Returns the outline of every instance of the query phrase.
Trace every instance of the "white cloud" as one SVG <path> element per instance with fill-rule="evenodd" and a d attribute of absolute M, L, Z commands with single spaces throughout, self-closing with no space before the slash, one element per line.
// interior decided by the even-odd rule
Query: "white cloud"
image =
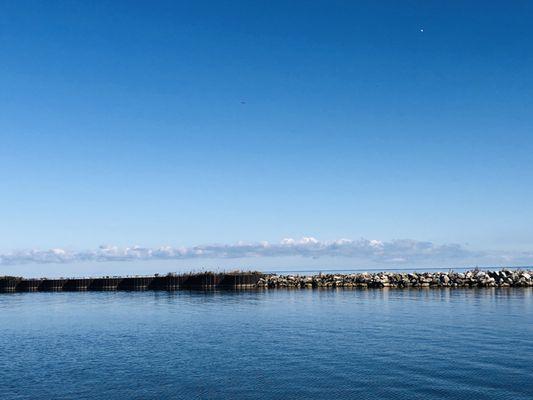
<path fill-rule="evenodd" d="M 464 246 L 456 244 L 436 244 L 429 242 L 406 239 L 387 241 L 360 239 L 356 240 L 342 239 L 331 241 L 321 241 L 311 237 L 304 237 L 299 240 L 287 238 L 278 243 L 261 242 L 255 243 L 239 242 L 235 244 L 216 244 L 187 247 L 177 247 L 165 246 L 157 248 L 149 248 L 137 246 L 128 247 L 102 246 L 95 250 L 81 251 L 73 251 L 57 248 L 46 250 L 26 250 L 0 254 L 0 265 L 12 265 L 34 263 L 44 264 L 49 263 L 69 263 L 85 261 L 101 262 L 112 261 L 212 259 L 228 259 L 274 257 L 295 257 L 312 258 L 343 257 L 362 264 L 399 265 L 420 264 L 433 265 L 441 263 L 515 264 L 533 264 L 533 252 L 512 253 L 506 252 L 501 253 L 470 250 Z"/>

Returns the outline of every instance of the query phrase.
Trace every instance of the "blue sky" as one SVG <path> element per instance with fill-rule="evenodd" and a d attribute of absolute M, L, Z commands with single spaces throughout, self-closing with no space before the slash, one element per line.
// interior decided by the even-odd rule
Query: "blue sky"
<path fill-rule="evenodd" d="M 338 239 L 380 241 L 397 250 L 399 238 L 441 246 L 456 244 L 469 255 L 418 258 L 406 257 L 404 263 L 497 263 L 503 255 L 512 264 L 533 261 L 533 96 L 533 3 L 526 1 L 426 1 L 380 2 L 289 1 L 143 2 L 138 1 L 58 2 L 0 1 L 0 251 L 2 264 L 31 264 L 23 271 L 43 271 L 43 257 L 26 255 L 60 248 L 73 254 L 59 261 L 75 271 L 80 252 L 98 251 L 99 246 L 193 248 L 200 245 L 268 242 L 276 246 L 285 238 L 326 249 Z M 252 259 L 215 252 L 208 258 L 176 260 L 227 267 L 242 264 L 257 266 L 286 264 L 302 266 L 331 263 L 339 266 L 388 265 L 394 259 L 355 257 L 353 253 L 303 255 L 298 252 L 251 253 Z M 306 241 L 302 237 L 317 238 L 319 245 Z"/>

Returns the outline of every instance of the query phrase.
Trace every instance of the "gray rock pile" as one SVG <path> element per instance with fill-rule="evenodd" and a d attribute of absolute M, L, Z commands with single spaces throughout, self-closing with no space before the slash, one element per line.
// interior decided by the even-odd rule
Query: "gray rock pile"
<path fill-rule="evenodd" d="M 529 287 L 533 286 L 533 271 L 504 269 L 497 271 L 484 271 L 476 269 L 464 272 L 418 272 L 408 273 L 386 272 L 342 274 L 319 274 L 310 276 L 292 275 L 265 275 L 257 282 L 257 287 L 266 288 L 335 288 L 339 287 L 348 288 L 383 288 L 387 287 L 398 288 L 449 287 Z"/>

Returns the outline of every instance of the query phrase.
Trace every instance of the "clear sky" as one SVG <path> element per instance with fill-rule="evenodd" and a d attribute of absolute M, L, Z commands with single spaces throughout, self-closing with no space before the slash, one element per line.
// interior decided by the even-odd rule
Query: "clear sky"
<path fill-rule="evenodd" d="M 450 258 L 450 263 L 490 262 L 485 254 L 506 255 L 512 264 L 533 261 L 533 4 L 529 1 L 233 1 L 0 1 L 0 258 L 3 264 L 37 263 L 28 252 L 58 249 L 76 253 L 68 261 L 84 258 L 77 252 L 97 250 L 99 245 L 187 248 L 216 243 L 224 245 L 265 241 L 275 244 L 273 254 L 251 251 L 254 266 L 289 263 L 305 266 L 333 256 L 336 265 L 366 264 L 365 257 L 357 258 L 359 246 L 375 248 L 372 239 L 398 249 L 398 238 L 440 246 L 454 244 L 469 257 Z M 215 250 L 208 262 L 227 268 L 244 262 Z M 391 260 L 431 264 L 432 260 L 395 256 L 386 260 L 373 257 L 371 264 L 386 265 Z M 338 256 L 332 242 L 342 238 L 353 240 L 349 252 Z M 285 252 L 284 238 L 294 238 L 305 249 Z M 325 253 L 302 255 L 308 245 Z M 290 262 L 281 256 L 297 256 Z"/>

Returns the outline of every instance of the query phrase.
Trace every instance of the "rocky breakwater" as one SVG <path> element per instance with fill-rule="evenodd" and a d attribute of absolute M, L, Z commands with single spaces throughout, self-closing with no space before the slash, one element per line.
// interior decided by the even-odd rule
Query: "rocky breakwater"
<path fill-rule="evenodd" d="M 533 271 L 504 269 L 497 271 L 484 271 L 476 269 L 464 272 L 418 272 L 408 273 L 386 272 L 342 274 L 320 274 L 308 276 L 296 275 L 264 275 L 255 285 L 260 288 L 388 288 L 430 288 L 449 287 L 453 288 L 466 287 L 474 288 L 479 287 L 533 287 Z"/>

